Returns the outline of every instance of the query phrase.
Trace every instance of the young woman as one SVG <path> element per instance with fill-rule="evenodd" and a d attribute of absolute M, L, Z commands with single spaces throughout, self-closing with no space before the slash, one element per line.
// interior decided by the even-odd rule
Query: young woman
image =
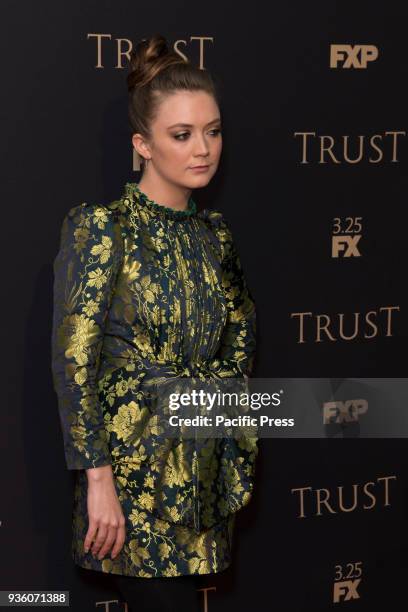
<path fill-rule="evenodd" d="M 220 572 L 230 565 L 235 513 L 249 502 L 252 493 L 257 451 L 257 439 L 209 438 L 197 443 L 172 437 L 159 445 L 154 401 L 148 383 L 179 376 L 212 379 L 248 377 L 252 371 L 256 342 L 255 304 L 248 289 L 228 225 L 220 211 L 205 209 L 199 213 L 190 192 L 207 185 L 217 170 L 222 148 L 220 107 L 210 74 L 191 65 L 169 48 L 164 38 L 158 35 L 141 41 L 132 53 L 128 85 L 133 147 L 144 162 L 140 183 L 127 183 L 120 198 L 106 205 L 81 203 L 70 210 L 63 221 L 60 249 L 54 263 L 55 284 L 52 347 L 52 366 L 68 469 L 76 471 L 73 522 L 72 557 L 80 567 L 113 575 L 128 604 L 144 610 L 194 610 L 195 592 L 194 576 Z"/>

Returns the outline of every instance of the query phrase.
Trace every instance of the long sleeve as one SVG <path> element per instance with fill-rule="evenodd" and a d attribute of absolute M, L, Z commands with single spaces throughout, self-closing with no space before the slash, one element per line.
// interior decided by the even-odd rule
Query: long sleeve
<path fill-rule="evenodd" d="M 242 265 L 234 243 L 232 233 L 220 211 L 212 211 L 211 218 L 215 228 L 215 233 L 221 246 L 222 262 L 222 287 L 227 301 L 227 319 L 216 356 L 206 362 L 207 370 L 217 377 L 249 377 L 252 371 L 255 356 L 256 342 L 256 310 L 254 300 L 246 282 Z"/>
<path fill-rule="evenodd" d="M 54 263 L 53 323 L 52 328 L 52 371 L 54 386 L 58 399 L 58 407 L 63 436 L 66 463 L 69 470 L 97 467 L 111 463 L 103 413 L 98 399 L 97 376 L 105 324 L 123 254 L 120 227 L 115 221 L 115 212 L 103 206 L 83 204 L 70 209 L 62 224 L 60 247 Z"/>

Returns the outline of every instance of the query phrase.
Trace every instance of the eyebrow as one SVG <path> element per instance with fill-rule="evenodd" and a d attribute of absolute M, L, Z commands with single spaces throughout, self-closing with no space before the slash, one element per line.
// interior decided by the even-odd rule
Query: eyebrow
<path fill-rule="evenodd" d="M 191 124 L 185 123 L 177 123 L 168 127 L 168 129 L 170 129 L 176 127 L 195 127 Z M 214 119 L 208 123 L 207 123 L 205 127 L 206 127 L 212 124 L 221 122 L 221 118 L 217 118 L 215 119 Z"/>

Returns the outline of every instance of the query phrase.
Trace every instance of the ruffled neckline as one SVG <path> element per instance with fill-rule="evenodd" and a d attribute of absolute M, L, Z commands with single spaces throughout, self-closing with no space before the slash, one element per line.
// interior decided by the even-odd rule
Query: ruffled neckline
<path fill-rule="evenodd" d="M 139 187 L 138 182 L 133 183 L 127 183 L 126 188 L 131 190 L 131 194 L 136 198 L 137 202 L 152 213 L 158 213 L 170 219 L 177 220 L 187 219 L 197 214 L 197 206 L 191 195 L 188 201 L 188 207 L 184 210 L 178 210 L 164 204 L 160 204 L 148 197 Z"/>

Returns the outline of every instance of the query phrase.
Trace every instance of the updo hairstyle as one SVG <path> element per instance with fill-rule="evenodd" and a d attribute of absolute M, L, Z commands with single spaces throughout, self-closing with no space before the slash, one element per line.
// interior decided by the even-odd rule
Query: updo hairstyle
<path fill-rule="evenodd" d="M 204 91 L 212 95 L 219 106 L 219 99 L 215 83 L 208 71 L 196 67 L 168 46 L 166 38 L 158 33 L 151 37 L 142 39 L 131 51 L 127 81 L 129 97 L 128 112 L 132 133 L 139 133 L 148 141 L 151 137 L 150 124 L 155 117 L 160 104 L 166 96 L 179 90 L 192 91 Z"/>

